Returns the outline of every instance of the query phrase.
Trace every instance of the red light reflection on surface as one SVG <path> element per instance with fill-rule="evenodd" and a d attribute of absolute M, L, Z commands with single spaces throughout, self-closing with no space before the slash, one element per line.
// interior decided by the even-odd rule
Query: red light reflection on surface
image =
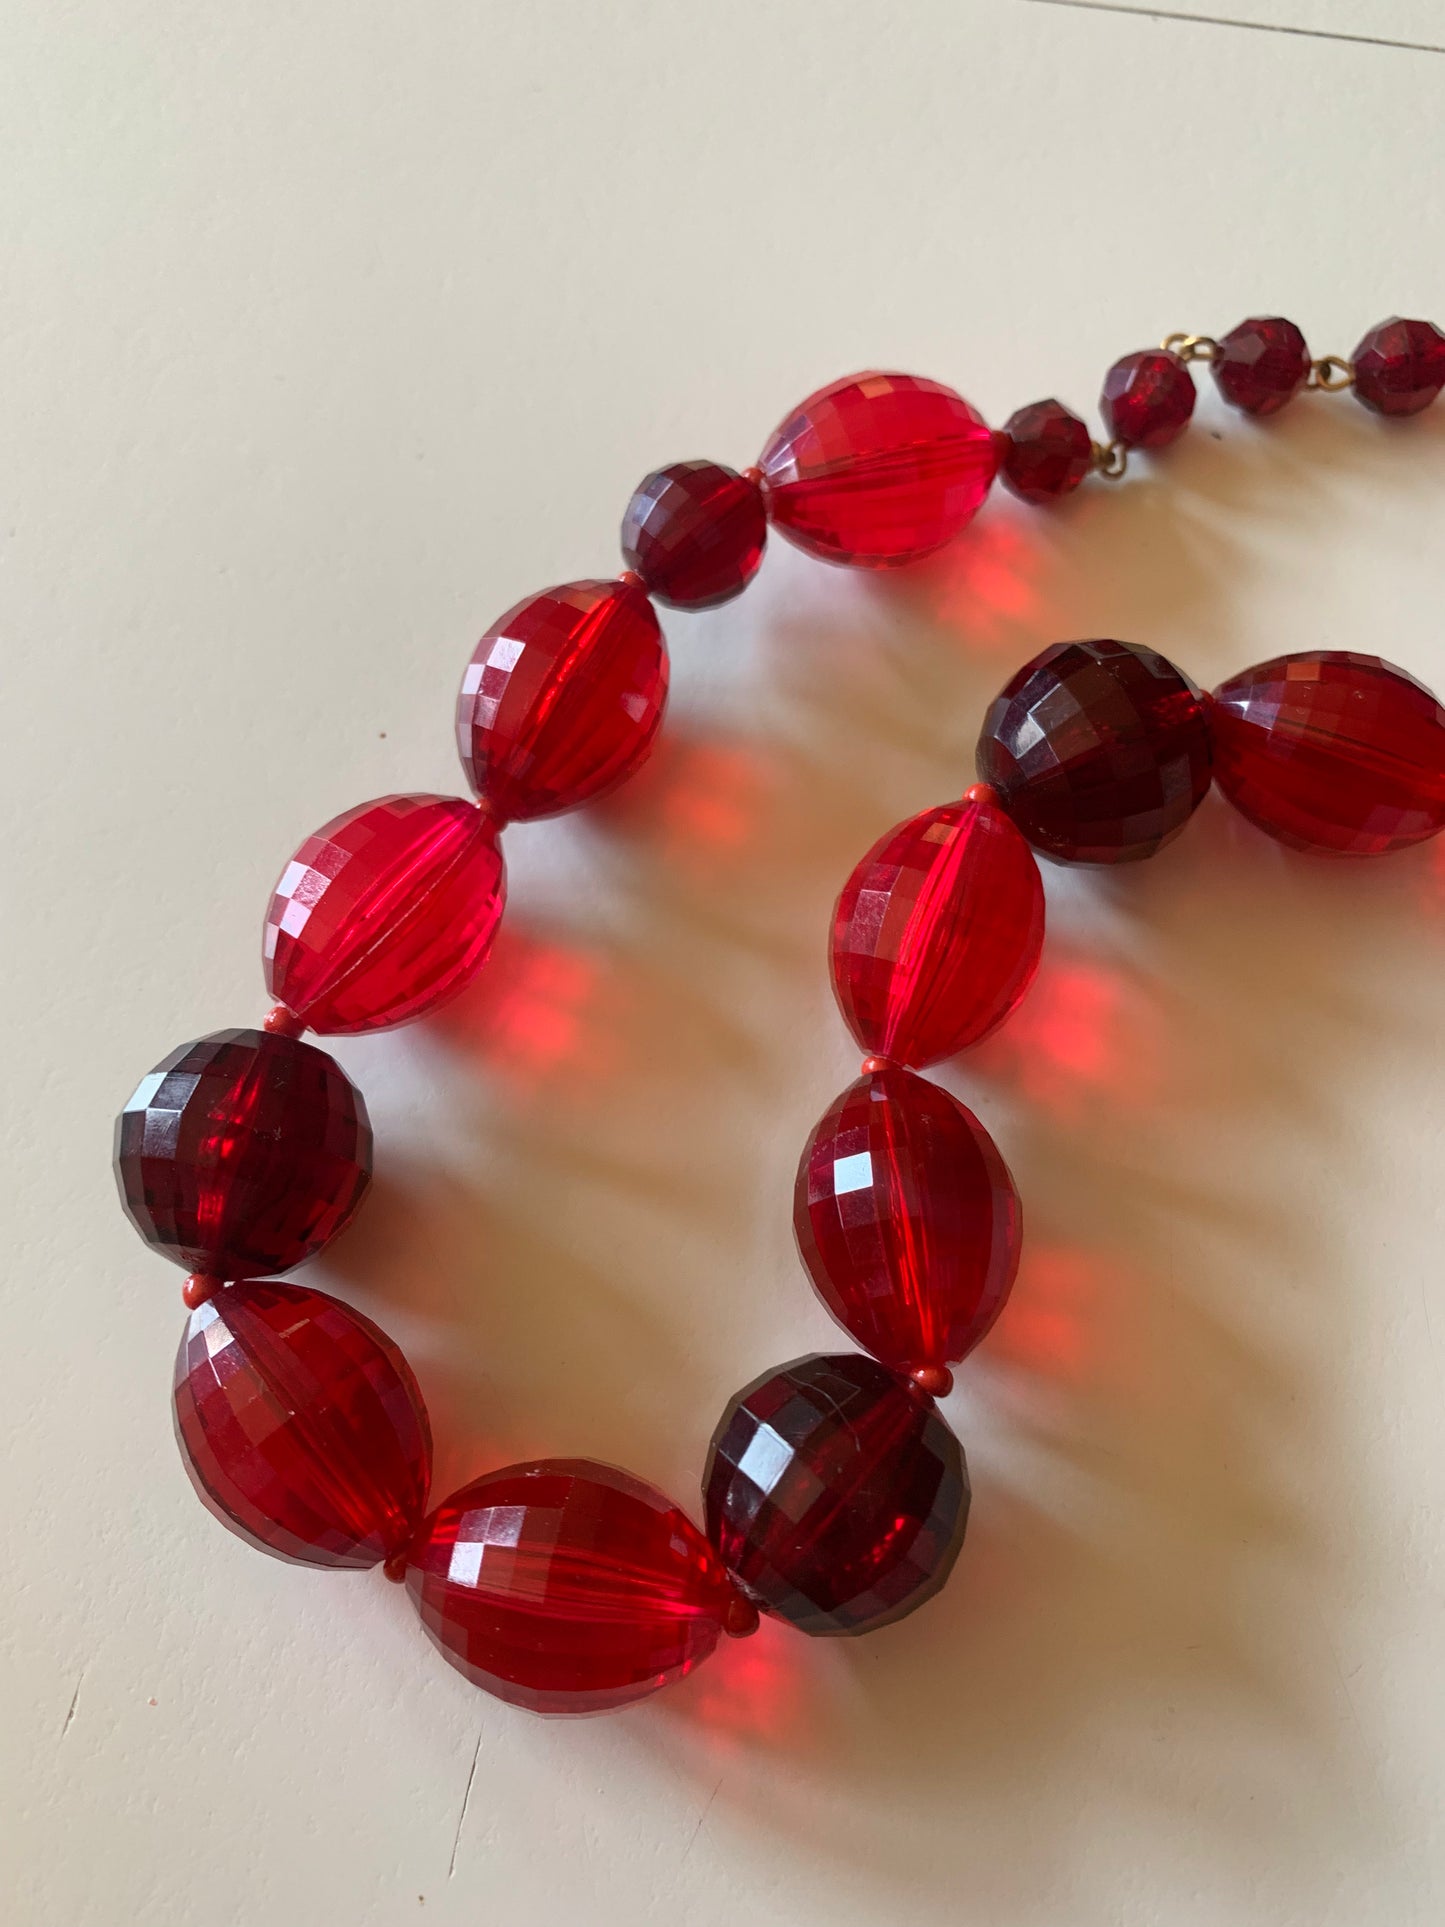
<path fill-rule="evenodd" d="M 809 1739 L 815 1731 L 811 1713 L 817 1690 L 816 1669 L 808 1664 L 811 1643 L 781 1622 L 764 1614 L 756 1633 L 741 1640 L 723 1638 L 714 1656 L 695 1674 L 685 1705 L 676 1709 L 709 1729 L 724 1750 L 730 1741 L 759 1740 L 772 1744 Z"/>
<path fill-rule="evenodd" d="M 729 865 L 750 848 L 770 812 L 773 784 L 764 758 L 757 748 L 741 741 L 689 735 L 685 728 L 668 726 L 643 770 L 624 788 L 598 806 L 598 816 L 617 829 L 647 840 L 678 868 L 707 875 Z"/>
<path fill-rule="evenodd" d="M 1060 1119 L 1076 1119 L 1103 1098 L 1114 1104 L 1146 1104 L 1158 1090 L 1162 1077 L 1157 1021 L 1140 984 L 1097 959 L 1050 957 L 1047 952 L 1037 980 L 1004 1026 L 969 1058 L 984 1075 L 1011 1079 L 1029 1100 Z"/>
<path fill-rule="evenodd" d="M 1071 1246 L 1042 1246 L 1027 1240 L 1019 1276 L 1006 1306 L 987 1341 L 987 1358 L 1052 1378 L 1071 1380 L 1086 1375 L 1091 1349 L 1101 1327 L 1099 1308 L 1106 1286 L 1103 1262 L 1097 1255 Z"/>
<path fill-rule="evenodd" d="M 621 1068 L 621 1026 L 618 1020 L 623 988 L 598 954 L 512 925 L 505 926 L 477 982 L 460 998 L 437 1013 L 436 1028 L 523 1093 L 560 1085 L 572 1090 L 609 1079 Z"/>
<path fill-rule="evenodd" d="M 1038 629 L 1044 612 L 1040 586 L 1042 563 L 1039 543 L 1021 519 L 1007 513 L 989 512 L 967 530 L 961 539 L 910 574 L 903 590 L 938 623 L 955 631 L 961 641 L 992 654 L 1012 650 L 1022 661 L 1040 645 L 1035 641 L 1020 649 L 1020 632 Z"/>

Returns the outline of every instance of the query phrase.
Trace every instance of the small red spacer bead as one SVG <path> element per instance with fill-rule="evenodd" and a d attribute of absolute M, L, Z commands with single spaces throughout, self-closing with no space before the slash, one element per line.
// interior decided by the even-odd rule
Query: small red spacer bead
<path fill-rule="evenodd" d="M 909 1374 L 910 1381 L 917 1389 L 931 1399 L 944 1398 L 952 1391 L 954 1382 L 952 1372 L 944 1365 L 926 1365 L 913 1368 Z"/>
<path fill-rule="evenodd" d="M 764 488 L 766 480 L 764 472 L 760 467 L 753 465 L 741 471 L 741 478 L 759 489 Z"/>
<path fill-rule="evenodd" d="M 636 570 L 626 569 L 619 573 L 616 579 L 619 583 L 646 591 L 647 585 L 643 577 Z"/>
<path fill-rule="evenodd" d="M 305 1020 L 284 1005 L 278 1003 L 268 1013 L 263 1022 L 263 1029 L 270 1034 L 294 1037 L 301 1035 L 307 1027 Z"/>
<path fill-rule="evenodd" d="M 873 1075 L 887 1070 L 892 1067 L 893 1060 L 885 1056 L 877 1055 L 871 1055 L 863 1058 L 860 1069 L 862 1075 Z"/>
<path fill-rule="evenodd" d="M 998 806 L 998 793 L 991 784 L 984 782 L 976 782 L 965 791 L 963 800 L 977 805 Z"/>
<path fill-rule="evenodd" d="M 391 1555 L 384 1563 L 382 1569 L 385 1577 L 391 1582 L 400 1584 L 405 1582 L 408 1561 L 405 1551 Z"/>
<path fill-rule="evenodd" d="M 760 1619 L 759 1611 L 754 1602 L 740 1592 L 735 1592 L 728 1606 L 724 1621 L 724 1631 L 730 1638 L 747 1638 L 758 1630 Z"/>
<path fill-rule="evenodd" d="M 188 1309 L 194 1311 L 207 1302 L 223 1287 L 224 1280 L 209 1274 L 195 1273 L 187 1277 L 182 1288 L 183 1301 Z"/>

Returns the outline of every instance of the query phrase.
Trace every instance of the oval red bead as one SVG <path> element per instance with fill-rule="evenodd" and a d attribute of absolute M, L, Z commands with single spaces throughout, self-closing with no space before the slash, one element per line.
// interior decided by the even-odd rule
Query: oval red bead
<path fill-rule="evenodd" d="M 865 1350 L 901 1372 L 959 1362 L 986 1336 L 1008 1297 L 1020 1261 L 1021 1213 L 1016 1190 L 998 1149 L 978 1119 L 946 1091 L 899 1066 L 861 1077 L 839 1096 L 817 1124 L 802 1156 L 795 1185 L 794 1224 L 800 1251 L 817 1292 L 835 1318 Z"/>
<path fill-rule="evenodd" d="M 503 909 L 506 882 L 495 822 L 465 799 L 401 794 L 365 803 L 336 818 L 302 844 L 276 885 L 264 926 L 264 963 L 268 992 L 308 1026 L 321 1033 L 364 1032 L 404 1023 L 431 1011 L 465 987 L 486 959 Z"/>
<path fill-rule="evenodd" d="M 1353 358 L 1355 396 L 1376 413 L 1392 416 L 1409 416 L 1431 405 L 1445 386 L 1445 335 L 1429 321 L 1391 318 L 1371 329 L 1356 347 Z"/>
<path fill-rule="evenodd" d="M 976 768 L 1029 841 L 1060 860 L 1113 864 L 1145 858 L 1178 836 L 1209 788 L 1211 760 L 1208 708 L 1203 694 L 1182 672 L 1154 651 L 1111 639 L 1054 644 L 1025 664 L 1005 686 L 986 713 L 976 752 Z"/>
<path fill-rule="evenodd" d="M 124 1208 L 145 1241 L 188 1271 L 238 1280 L 289 1269 L 325 1246 L 350 1220 L 365 1194 L 371 1175 L 372 1135 L 363 1098 L 330 1056 L 297 1038 L 241 1028 L 218 1032 L 176 1049 L 141 1082 L 116 1121 L 115 1168 Z"/>
<path fill-rule="evenodd" d="M 425 1512 L 431 1465 L 431 1438 L 427 1414 L 413 1375 L 398 1348 L 370 1320 L 325 1293 L 271 1281 L 231 1284 L 198 1307 L 188 1321 L 177 1358 L 174 1392 L 175 1431 L 189 1477 L 206 1507 L 249 1544 L 292 1562 L 330 1568 L 364 1568 L 379 1564 L 405 1546 Z"/>
<path fill-rule="evenodd" d="M 1175 354 L 1162 350 L 1146 350 L 1124 356 L 1108 370 L 1101 393 L 1101 413 L 1112 438 L 1130 447 L 1161 449 L 1176 440 L 1190 422 L 1195 403 L 1195 387 L 1187 365 Z"/>
<path fill-rule="evenodd" d="M 927 1396 L 872 1359 L 852 1354 L 808 1356 L 760 1377 L 731 1400 L 713 1437 L 703 1480 L 708 1533 L 734 1578 L 764 1608 L 811 1635 L 848 1635 L 866 1633 L 914 1611 L 941 1588 L 952 1568 L 966 1529 L 970 1492 L 962 1446 Z"/>
<path fill-rule="evenodd" d="M 426 1630 L 445 1658 L 475 1684 L 507 1702 L 544 1714 L 586 1714 L 627 1704 L 686 1674 L 711 1653 L 737 1600 L 734 1587 L 706 1539 L 681 1510 L 653 1488 L 615 1468 L 585 1460 L 554 1459 L 513 1466 L 481 1477 L 444 1500 L 419 1531 L 409 1552 L 406 1582 Z"/>
<path fill-rule="evenodd" d="M 625 563 L 640 575 L 648 591 L 666 604 L 689 609 L 711 608 L 741 593 L 760 565 L 766 539 L 767 519 L 762 493 L 756 482 L 718 463 L 687 460 L 650 473 L 633 494 L 623 520 L 620 542 Z"/>
<path fill-rule="evenodd" d="M 998 467 L 998 441 L 978 413 L 952 389 L 928 379 L 901 374 L 868 372 L 841 379 L 809 396 L 774 432 L 761 457 L 771 521 L 794 543 L 824 560 L 876 568 L 900 566 L 930 554 L 951 540 L 981 507 Z"/>
<path fill-rule="evenodd" d="M 1445 708 L 1415 678 L 1375 656 L 1323 650 L 1283 656 L 1250 669 L 1220 685 L 1212 697 L 1216 780 L 1229 801 L 1261 829 L 1295 849 L 1335 854 L 1378 855 L 1435 836 L 1445 825 Z"/>
<path fill-rule="evenodd" d="M 668 665 L 660 627 L 648 596 L 639 585 L 617 580 L 588 580 L 547 590 L 518 604 L 485 633 L 465 674 L 458 703 L 457 728 L 461 757 L 474 790 L 503 819 L 543 818 L 598 798 L 623 782 L 645 759 L 660 725 L 668 689 Z"/>
<path fill-rule="evenodd" d="M 1262 417 L 1276 413 L 1303 388 L 1310 374 L 1311 361 L 1304 337 L 1297 325 L 1281 317 L 1254 317 L 1243 322 L 1221 338 L 1211 366 L 1217 386 L 1227 402 L 1244 411 Z"/>
<path fill-rule="evenodd" d="M 1044 931 L 1044 897 L 1035 857 L 1008 817 L 992 803 L 963 801 L 923 812 L 895 827 L 858 863 L 837 901 L 833 924 L 831 962 L 836 1000 L 854 1036 L 865 1051 L 920 1068 L 981 1040 L 1005 1018 L 1023 996 L 1038 966 Z"/>
<path fill-rule="evenodd" d="M 1075 490 L 1093 465 L 1093 444 L 1086 423 L 1056 400 L 1050 399 L 1021 408 L 1010 417 L 1003 432 L 1004 448 L 1001 473 L 1006 486 L 1023 499 L 1037 504 L 1061 498 Z"/>

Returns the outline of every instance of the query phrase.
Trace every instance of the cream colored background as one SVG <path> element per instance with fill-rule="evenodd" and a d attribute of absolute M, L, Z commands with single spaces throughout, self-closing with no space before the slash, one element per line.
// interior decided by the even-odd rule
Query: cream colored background
<path fill-rule="evenodd" d="M 274 876 L 301 835 L 368 794 L 457 786 L 450 704 L 474 635 L 527 590 L 612 568 L 622 503 L 647 467 L 698 453 L 746 464 L 783 410 L 820 382 L 870 362 L 952 380 L 994 419 L 1047 392 L 1088 409 L 1108 361 L 1177 327 L 1221 331 L 1251 311 L 1297 315 L 1321 353 L 1393 310 L 1445 317 L 1445 56 L 1001 0 L 945 4 L 94 4 L 6 6 L 0 112 L 7 291 L 0 327 L 5 899 L 3 1844 L 6 1921 L 30 1927 L 198 1927 L 476 1921 L 949 1927 L 1410 1927 L 1445 1917 L 1445 1304 L 1440 1268 L 1445 846 L 1359 867 L 1291 858 L 1211 804 L 1160 861 L 1119 876 L 1051 874 L 1048 965 L 1013 1027 L 945 1078 L 994 1129 L 1026 1196 L 1029 1250 L 1010 1313 L 949 1404 L 974 1470 L 975 1514 L 954 1584 L 919 1617 L 864 1643 L 803 1643 L 775 1625 L 637 1711 L 587 1723 L 540 1723 L 476 1694 L 433 1654 L 399 1589 L 259 1559 L 200 1511 L 177 1464 L 166 1407 L 181 1280 L 133 1237 L 111 1191 L 109 1119 L 145 1069 L 179 1040 L 262 1014 L 257 926 Z M 1391 428 L 1341 400 L 1307 399 L 1266 433 L 1221 410 L 1206 380 L 1188 446 L 1051 518 L 1000 498 L 941 562 L 892 581 L 855 580 L 775 544 L 753 594 L 716 614 L 668 618 L 676 699 L 656 762 L 620 801 L 583 819 L 508 832 L 513 902 L 490 977 L 441 1022 L 339 1047 L 378 1123 L 378 1187 L 362 1221 L 309 1276 L 363 1304 L 409 1347 L 435 1411 L 442 1489 L 486 1465 L 547 1450 L 618 1460 L 691 1503 L 722 1400 L 768 1363 L 839 1343 L 791 1251 L 788 1192 L 803 1135 L 854 1065 L 822 968 L 827 906 L 853 859 L 894 819 L 961 790 L 985 698 L 1037 646 L 1070 633 L 1157 644 L 1208 682 L 1262 655 L 1319 644 L 1383 652 L 1441 687 L 1445 414 Z M 1241 18 L 1445 43 L 1439 4 L 1230 3 Z"/>

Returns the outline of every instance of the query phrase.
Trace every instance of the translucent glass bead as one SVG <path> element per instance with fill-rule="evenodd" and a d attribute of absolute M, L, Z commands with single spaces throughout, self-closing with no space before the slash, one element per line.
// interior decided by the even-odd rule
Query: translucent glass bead
<path fill-rule="evenodd" d="M 1353 351 L 1354 391 L 1358 400 L 1373 411 L 1390 416 L 1414 415 L 1432 404 L 1445 386 L 1445 336 L 1431 321 L 1391 318 L 1370 330 Z"/>
<path fill-rule="evenodd" d="M 503 908 L 506 882 L 495 822 L 471 802 L 431 795 L 399 795 L 363 804 L 334 819 L 300 846 L 277 884 L 264 925 L 264 965 L 269 993 L 311 1028 L 321 1033 L 365 1032 L 406 1022 L 426 1014 L 463 989 L 486 960 Z"/>
<path fill-rule="evenodd" d="M 1034 855 L 1006 815 L 992 803 L 966 800 L 924 812 L 895 827 L 862 858 L 845 885 L 835 908 L 831 955 L 833 982 L 841 1012 L 862 1049 L 920 1068 L 981 1040 L 1015 1008 L 1037 969 L 1044 932 L 1044 895 Z"/>
<path fill-rule="evenodd" d="M 1033 504 L 1055 501 L 1073 492 L 1089 472 L 1093 462 L 1093 445 L 1086 423 L 1056 400 L 1050 399 L 1021 408 L 1010 417 L 1003 432 L 1002 479 L 1012 492 Z"/>
<path fill-rule="evenodd" d="M 648 475 L 632 496 L 622 523 L 621 544 L 625 564 L 640 575 L 648 591 L 666 604 L 689 609 L 709 608 L 733 598 L 745 588 L 760 564 L 766 540 L 767 520 L 762 493 L 755 481 L 708 460 L 676 463 Z"/>
<path fill-rule="evenodd" d="M 1189 424 L 1195 404 L 1195 387 L 1187 365 L 1174 353 L 1162 350 L 1146 350 L 1124 356 L 1109 369 L 1103 385 L 1099 407 L 1111 437 L 1127 446 L 1158 450 L 1175 441 Z"/>
<path fill-rule="evenodd" d="M 1305 339 L 1296 324 L 1280 317 L 1257 317 L 1246 320 L 1221 338 L 1211 369 L 1220 392 L 1231 405 L 1261 418 L 1274 414 L 1300 392 L 1310 375 L 1311 362 Z"/>
<path fill-rule="evenodd" d="M 708 1532 L 730 1572 L 760 1606 L 814 1635 L 862 1634 L 907 1615 L 942 1588 L 963 1541 L 970 1496 L 966 1465 L 958 1440 L 927 1397 L 871 1358 L 851 1354 L 808 1356 L 760 1377 L 731 1400 L 713 1437 L 703 1481 Z"/>
<path fill-rule="evenodd" d="M 413 1375 L 398 1348 L 370 1320 L 325 1293 L 271 1281 L 230 1284 L 191 1313 L 177 1357 L 173 1400 L 177 1438 L 191 1482 L 210 1511 L 252 1546 L 296 1563 L 331 1568 L 370 1568 L 402 1550 L 425 1511 L 432 1458 L 428 1418 Z"/>

